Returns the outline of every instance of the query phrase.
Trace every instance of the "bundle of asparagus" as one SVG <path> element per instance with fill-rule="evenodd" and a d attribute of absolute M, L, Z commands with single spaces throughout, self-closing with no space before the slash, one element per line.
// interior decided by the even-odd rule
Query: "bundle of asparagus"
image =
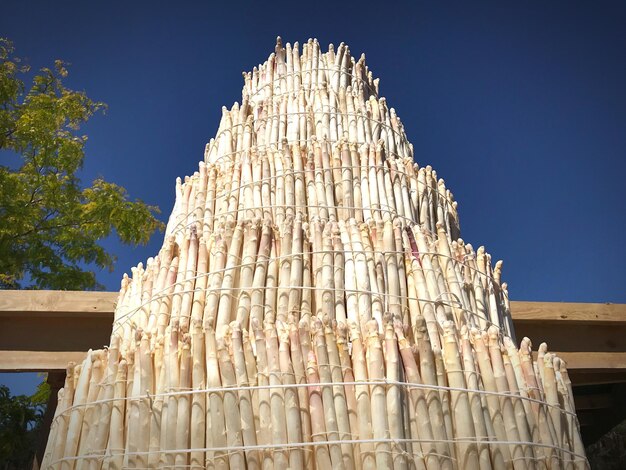
<path fill-rule="evenodd" d="M 366 66 L 364 55 L 356 61 L 343 43 L 323 54 L 317 41 L 283 46 L 280 37 L 268 60 L 244 76 L 242 103 L 224 110 L 216 137 L 209 142 L 197 173 L 176 183 L 176 199 L 161 252 L 123 277 L 109 348 L 89 352 L 83 364 L 69 364 L 42 466 L 57 469 L 185 468 L 460 469 L 538 469 L 587 468 L 565 364 L 541 345 L 534 361 L 528 338 L 515 347 L 506 284 L 501 281 L 502 263 L 461 240 L 456 201 L 431 166 L 418 167 L 398 116 L 379 94 L 379 83 Z"/>

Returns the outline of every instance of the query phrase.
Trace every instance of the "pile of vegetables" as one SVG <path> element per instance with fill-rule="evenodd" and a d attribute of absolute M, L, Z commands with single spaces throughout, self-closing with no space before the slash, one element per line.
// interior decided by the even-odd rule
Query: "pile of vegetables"
<path fill-rule="evenodd" d="M 588 468 L 565 364 L 541 344 L 534 359 L 529 338 L 515 344 L 506 285 L 501 279 L 502 263 L 461 239 L 456 201 L 431 166 L 418 167 L 398 115 L 379 94 L 379 84 L 361 57 L 355 60 L 344 43 L 323 53 L 317 41 L 284 46 L 280 38 L 268 60 L 244 75 L 242 102 L 224 110 L 217 134 L 207 145 L 204 160 L 193 175 L 177 181 L 175 202 L 161 252 L 123 278 L 109 348 L 89 352 L 83 364 L 69 364 L 41 468 L 82 469 L 162 468 L 274 469 L 535 469 Z"/>

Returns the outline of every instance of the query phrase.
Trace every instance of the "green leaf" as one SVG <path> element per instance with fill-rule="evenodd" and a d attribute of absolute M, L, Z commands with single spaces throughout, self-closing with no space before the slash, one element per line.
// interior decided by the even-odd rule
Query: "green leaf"
<path fill-rule="evenodd" d="M 0 148 L 21 155 L 22 163 L 17 169 L 0 165 L 0 288 L 96 289 L 102 287 L 96 280 L 95 269 L 112 269 L 115 257 L 104 249 L 98 241 L 115 233 L 123 243 L 132 245 L 145 244 L 156 230 L 163 230 L 164 224 L 157 219 L 158 208 L 138 200 L 132 201 L 124 187 L 97 178 L 90 186 L 84 186 L 77 174 L 84 164 L 86 136 L 78 133 L 81 126 L 96 113 L 105 111 L 105 103 L 94 101 L 84 93 L 66 88 L 63 81 L 69 74 L 66 62 L 56 61 L 52 68 L 42 68 L 34 77 L 29 89 L 21 79 L 28 70 L 14 54 L 12 42 L 0 38 Z"/>

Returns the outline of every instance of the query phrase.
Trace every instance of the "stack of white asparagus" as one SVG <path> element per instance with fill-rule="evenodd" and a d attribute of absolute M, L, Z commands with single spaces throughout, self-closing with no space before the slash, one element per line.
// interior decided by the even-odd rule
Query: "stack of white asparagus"
<path fill-rule="evenodd" d="M 275 469 L 555 469 L 588 468 L 574 410 L 571 385 L 563 362 L 541 345 L 534 361 L 529 339 L 514 344 L 506 285 L 501 280 L 501 261 L 492 266 L 490 256 L 460 239 L 456 201 L 432 168 L 417 166 L 400 120 L 379 93 L 377 83 L 362 57 L 355 61 L 344 43 L 323 53 L 317 41 L 283 46 L 280 38 L 270 59 L 244 76 L 242 103 L 224 111 L 216 137 L 211 140 L 197 172 L 176 184 L 176 199 L 161 252 L 123 278 L 109 348 L 89 352 L 82 365 L 68 365 L 42 468 L 81 469 L 162 468 Z"/>

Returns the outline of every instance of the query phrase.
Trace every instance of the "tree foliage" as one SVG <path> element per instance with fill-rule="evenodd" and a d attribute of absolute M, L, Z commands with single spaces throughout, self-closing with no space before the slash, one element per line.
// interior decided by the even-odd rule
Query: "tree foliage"
<path fill-rule="evenodd" d="M 38 431 L 42 423 L 46 404 L 50 393 L 50 386 L 44 381 L 32 396 L 20 395 L 12 396 L 7 386 L 0 385 L 0 469 L 19 469 L 30 468 L 36 447 L 36 441 L 38 437 Z"/>
<path fill-rule="evenodd" d="M 68 73 L 65 62 L 56 61 L 53 68 L 44 68 L 34 75 L 31 86 L 27 88 L 23 80 L 30 70 L 15 54 L 11 42 L 0 38 L 0 151 L 5 154 L 5 161 L 0 160 L 0 288 L 99 289 L 93 268 L 112 268 L 115 259 L 97 241 L 114 233 L 126 244 L 145 244 L 156 229 L 162 229 L 162 224 L 155 216 L 159 209 L 139 201 L 130 201 L 125 188 L 98 178 L 88 187 L 82 187 L 78 174 L 83 166 L 87 136 L 79 134 L 80 126 L 96 113 L 105 110 L 105 104 L 91 100 L 84 92 L 70 90 L 62 84 Z M 21 156 L 21 163 L 12 167 L 7 164 L 10 151 Z"/>

